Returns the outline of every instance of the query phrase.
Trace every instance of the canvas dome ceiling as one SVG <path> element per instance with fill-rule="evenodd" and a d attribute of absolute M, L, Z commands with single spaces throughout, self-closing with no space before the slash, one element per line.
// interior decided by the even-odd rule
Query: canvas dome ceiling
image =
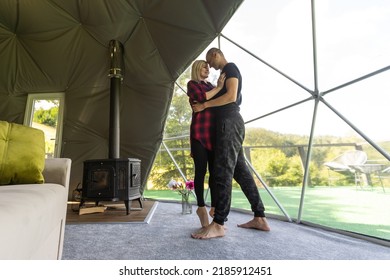
<path fill-rule="evenodd" d="M 164 126 L 171 100 L 175 80 L 213 40 L 226 24 L 243 0 L 114 0 L 0 0 L 0 119 L 22 124 L 28 93 L 42 93 L 65 92 L 65 98 L 62 157 L 72 158 L 71 188 L 76 186 L 82 179 L 83 161 L 87 159 L 107 158 L 108 154 L 109 108 L 110 81 L 108 77 L 110 61 L 108 47 L 110 40 L 119 40 L 124 46 L 125 72 L 121 96 L 121 147 L 120 156 L 138 158 L 142 160 L 142 184 L 144 185 L 163 137 Z"/>

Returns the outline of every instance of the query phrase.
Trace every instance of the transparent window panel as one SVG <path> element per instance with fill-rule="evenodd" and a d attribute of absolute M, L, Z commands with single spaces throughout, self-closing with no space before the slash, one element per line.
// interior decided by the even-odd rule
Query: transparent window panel
<path fill-rule="evenodd" d="M 301 220 L 310 222 L 333 228 L 334 228 L 390 240 L 390 223 L 389 212 L 390 196 L 381 189 L 377 187 L 374 188 L 365 186 L 358 182 L 357 185 L 341 186 L 331 185 L 333 186 L 320 186 L 310 187 L 306 189 Z M 353 179 L 354 174 L 350 174 L 350 183 Z M 339 176 L 338 181 L 344 182 Z"/>
<path fill-rule="evenodd" d="M 59 107 L 59 100 L 37 99 L 33 101 L 32 110 L 32 119 L 31 126 L 35 128 L 39 129 L 43 131 L 45 135 L 45 149 L 46 157 L 50 158 L 54 157 L 56 146 L 57 127 Z"/>
<path fill-rule="evenodd" d="M 31 126 L 39 129 L 43 131 L 45 135 L 45 149 L 47 158 L 56 157 L 61 157 L 62 131 L 64 106 L 64 93 L 40 93 L 28 94 L 24 118 L 24 125 Z"/>
<path fill-rule="evenodd" d="M 320 82 L 320 86 L 322 90 L 326 90 L 390 65 L 390 56 L 389 52 L 390 42 L 390 35 L 387 30 L 390 25 L 390 2 L 381 0 L 348 2 L 344 1 L 330 0 L 328 1 L 315 1 L 316 5 L 317 47 Z"/>
<path fill-rule="evenodd" d="M 311 19 L 311 6 L 309 1 L 293 1 L 289 0 L 279 1 L 269 1 L 245 0 L 221 33 L 255 55 L 294 79 L 298 80 L 308 87 L 313 87 L 313 61 Z M 252 82 L 257 85 L 256 81 L 263 82 L 263 79 L 258 78 Z M 231 61 L 236 60 L 235 57 L 230 57 Z"/>
<path fill-rule="evenodd" d="M 388 165 L 382 154 L 377 151 L 358 134 L 352 131 L 347 124 L 322 104 L 318 111 L 316 131 L 325 131 L 323 127 L 330 123 L 336 133 L 323 135 L 316 132 L 310 165 L 310 172 L 309 176 L 312 183 L 306 187 L 301 220 L 318 224 L 329 227 L 382 238 L 389 239 L 390 235 L 390 218 L 389 211 L 390 199 L 386 175 L 382 172 Z M 366 157 L 361 156 L 363 151 Z"/>
<path fill-rule="evenodd" d="M 389 153 L 390 151 L 388 144 L 390 136 L 386 128 L 386 123 L 389 118 L 390 120 L 390 113 L 388 109 L 390 98 L 385 89 L 390 87 L 390 71 L 387 71 L 350 85 L 329 93 L 324 96 L 324 98 L 327 103 L 344 117 L 367 137 L 373 141 L 374 141 Z"/>

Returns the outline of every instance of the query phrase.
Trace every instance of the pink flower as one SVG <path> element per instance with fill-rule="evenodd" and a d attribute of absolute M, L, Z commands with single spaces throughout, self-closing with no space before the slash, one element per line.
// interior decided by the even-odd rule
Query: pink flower
<path fill-rule="evenodd" d="M 194 181 L 190 180 L 188 181 L 186 181 L 186 189 L 190 190 L 190 191 L 194 190 Z"/>

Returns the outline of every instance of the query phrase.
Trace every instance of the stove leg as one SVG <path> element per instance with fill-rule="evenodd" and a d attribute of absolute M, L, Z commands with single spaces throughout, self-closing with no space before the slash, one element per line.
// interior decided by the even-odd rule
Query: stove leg
<path fill-rule="evenodd" d="M 141 197 L 137 199 L 139 203 L 141 209 L 143 209 L 143 205 L 142 202 Z"/>
<path fill-rule="evenodd" d="M 129 215 L 130 209 L 130 201 L 129 200 L 125 200 L 124 203 L 125 203 L 126 211 L 126 215 Z"/>

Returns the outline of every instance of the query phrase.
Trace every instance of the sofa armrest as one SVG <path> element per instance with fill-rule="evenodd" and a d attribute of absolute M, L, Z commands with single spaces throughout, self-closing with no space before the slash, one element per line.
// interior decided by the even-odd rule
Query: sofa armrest
<path fill-rule="evenodd" d="M 54 183 L 62 185 L 67 189 L 69 188 L 70 175 L 71 167 L 71 159 L 65 158 L 48 158 L 50 159 L 45 159 L 45 167 L 43 171 L 43 175 L 45 179 L 45 183 Z"/>

